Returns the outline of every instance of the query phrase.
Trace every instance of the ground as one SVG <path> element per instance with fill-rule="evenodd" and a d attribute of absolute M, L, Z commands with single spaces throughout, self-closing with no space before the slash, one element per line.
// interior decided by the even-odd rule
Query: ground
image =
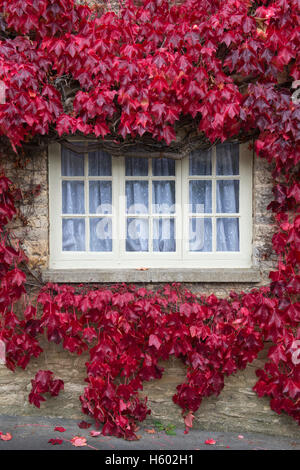
<path fill-rule="evenodd" d="M 96 428 L 93 424 L 88 429 L 82 429 L 78 427 L 79 420 L 75 420 L 56 418 L 12 416 L 0 415 L 0 430 L 3 434 L 10 433 L 13 439 L 7 441 L 0 440 L 0 451 L 5 450 L 100 450 L 110 451 L 112 455 L 115 451 L 122 450 L 130 451 L 125 454 L 129 456 L 131 451 L 142 450 L 159 450 L 163 451 L 188 450 L 300 450 L 300 440 L 298 439 L 270 436 L 258 433 L 243 433 L 242 428 L 240 433 L 212 432 L 192 429 L 187 435 L 182 427 L 171 431 L 177 435 L 169 435 L 164 431 L 159 431 L 157 423 L 152 426 L 141 426 L 137 434 L 141 438 L 137 441 L 129 441 L 100 435 L 92 438 L 90 432 Z M 74 447 L 70 441 L 75 436 L 81 436 L 86 438 L 87 445 L 82 447 Z M 62 439 L 63 443 L 59 445 L 53 445 L 47 441 L 51 439 Z M 54 431 L 54 427 L 63 427 L 65 432 Z M 206 440 L 211 440 L 212 444 L 205 444 Z"/>

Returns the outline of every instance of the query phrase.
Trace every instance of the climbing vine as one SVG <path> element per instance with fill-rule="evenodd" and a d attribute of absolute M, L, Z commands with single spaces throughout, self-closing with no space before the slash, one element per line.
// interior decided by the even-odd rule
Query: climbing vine
<path fill-rule="evenodd" d="M 181 408 L 187 429 L 191 427 L 194 415 L 204 397 L 220 394 L 224 386 L 224 377 L 243 369 L 256 358 L 265 341 L 272 341 L 265 367 L 257 372 L 258 380 L 254 388 L 259 396 L 269 395 L 271 408 L 278 413 L 285 412 L 300 423 L 300 304 L 297 296 L 300 290 L 299 263 L 300 258 L 299 169 L 300 112 L 297 100 L 292 99 L 293 83 L 299 79 L 299 5 L 297 0 L 233 0 L 227 1 L 187 0 L 177 4 L 161 0 L 125 1 L 119 13 L 107 12 L 68 0 L 0 0 L 1 28 L 0 55 L 0 77 L 6 99 L 0 106 L 0 133 L 7 137 L 15 150 L 38 135 L 93 135 L 119 143 L 146 135 L 170 145 L 176 136 L 177 125 L 187 116 L 212 143 L 235 137 L 256 135 L 255 148 L 258 157 L 266 158 L 274 167 L 274 199 L 268 208 L 274 213 L 277 226 L 272 242 L 278 261 L 277 270 L 270 272 L 270 285 L 247 293 L 232 292 L 228 299 L 219 299 L 213 295 L 199 297 L 177 284 L 167 285 L 156 291 L 123 284 L 109 287 L 81 289 L 65 285 L 48 284 L 42 288 L 35 302 L 29 303 L 26 292 L 26 275 L 21 267 L 27 259 L 10 232 L 9 223 L 16 214 L 15 202 L 19 196 L 11 181 L 3 174 L 0 179 L 0 340 L 6 346 L 6 366 L 13 370 L 17 366 L 25 369 L 31 358 L 41 355 L 40 336 L 45 334 L 50 342 L 60 344 L 73 355 L 88 351 L 86 388 L 80 398 L 83 412 L 94 417 L 98 424 L 103 423 L 102 433 L 135 440 L 136 422 L 144 420 L 148 413 L 147 402 L 138 396 L 144 381 L 160 378 L 164 370 L 157 364 L 175 354 L 187 367 L 186 381 L 178 386 L 173 399 Z M 43 392 L 58 394 L 64 384 L 52 377 L 51 371 L 41 371 L 32 382 L 30 402 L 39 405 Z M 23 296 L 27 305 L 21 313 L 17 310 Z"/>

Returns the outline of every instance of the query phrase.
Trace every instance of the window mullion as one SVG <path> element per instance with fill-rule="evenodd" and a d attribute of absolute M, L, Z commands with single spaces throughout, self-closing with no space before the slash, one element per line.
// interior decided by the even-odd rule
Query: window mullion
<path fill-rule="evenodd" d="M 111 178 L 112 186 L 112 211 L 111 215 L 112 225 L 112 253 L 118 260 L 120 256 L 120 241 L 121 243 L 120 228 L 121 220 L 119 213 L 119 198 L 121 194 L 122 189 L 120 186 L 120 180 L 118 160 L 116 157 L 112 157 L 112 174 Z"/>
<path fill-rule="evenodd" d="M 88 145 L 86 142 L 86 147 L 84 157 L 84 176 L 85 198 L 85 230 L 86 238 L 85 242 L 86 248 L 86 252 L 90 252 L 90 230 L 89 209 L 89 188 L 88 167 Z"/>
<path fill-rule="evenodd" d="M 216 252 L 217 237 L 216 220 L 216 146 L 214 146 L 212 150 L 212 252 Z"/>
<path fill-rule="evenodd" d="M 189 165 L 189 157 L 181 161 L 181 184 L 182 196 L 181 200 L 182 208 L 181 206 L 182 218 L 181 236 L 182 238 L 182 254 L 183 260 L 189 251 L 190 225 L 189 197 L 189 171 L 188 173 Z"/>
<path fill-rule="evenodd" d="M 125 157 L 115 157 L 116 176 L 117 174 L 116 184 L 117 188 L 116 189 L 117 201 L 115 213 L 116 215 L 117 241 L 117 253 L 119 257 L 125 254 L 126 250 L 127 224 L 126 199 L 125 186 L 126 188 L 125 163 Z"/>
<path fill-rule="evenodd" d="M 152 199 L 153 195 L 152 194 L 153 190 L 152 185 L 153 178 L 152 180 L 152 160 L 150 157 L 148 160 L 148 179 L 149 183 L 148 192 L 149 203 L 148 212 L 148 227 L 149 231 L 148 232 L 149 236 L 148 247 L 148 252 L 151 253 L 153 252 L 153 229 L 154 221 L 153 216 Z"/>
<path fill-rule="evenodd" d="M 175 253 L 179 254 L 181 261 L 183 257 L 183 247 L 182 249 L 183 242 L 182 223 L 183 209 L 183 205 L 182 182 L 183 175 L 182 174 L 182 161 L 175 161 L 175 212 L 174 217 L 175 237 L 176 249 Z"/>

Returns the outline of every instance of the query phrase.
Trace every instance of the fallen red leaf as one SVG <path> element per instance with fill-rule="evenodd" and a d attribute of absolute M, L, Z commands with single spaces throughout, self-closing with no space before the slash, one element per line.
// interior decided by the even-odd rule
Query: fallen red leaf
<path fill-rule="evenodd" d="M 100 431 L 96 431 L 92 430 L 91 432 L 90 430 L 90 434 L 92 437 L 96 437 L 100 435 L 102 433 Z"/>
<path fill-rule="evenodd" d="M 89 423 L 85 421 L 80 421 L 82 422 L 78 423 L 78 427 L 82 429 L 86 429 L 90 427 L 91 427 L 91 423 Z"/>
<path fill-rule="evenodd" d="M 61 427 L 56 427 L 55 426 L 54 431 L 63 432 L 67 431 L 66 430 L 65 428 Z"/>
<path fill-rule="evenodd" d="M 12 435 L 9 433 L 5 433 L 7 434 L 0 433 L 0 439 L 4 441 L 8 441 L 12 439 Z"/>
<path fill-rule="evenodd" d="M 209 439 L 205 441 L 205 444 L 209 445 L 213 445 L 216 444 L 216 441 L 212 439 Z"/>
<path fill-rule="evenodd" d="M 146 432 L 150 434 L 155 434 L 156 433 L 155 429 L 146 429 Z"/>
<path fill-rule="evenodd" d="M 50 443 L 53 445 L 59 445 L 63 443 L 63 440 L 59 439 L 51 439 L 47 442 Z"/>
<path fill-rule="evenodd" d="M 79 436 L 74 436 L 71 440 L 72 445 L 78 447 L 86 446 L 87 445 L 87 441 L 86 438 Z"/>
<path fill-rule="evenodd" d="M 187 428 L 192 428 L 193 424 L 194 415 L 193 415 L 191 411 L 190 410 L 184 419 L 185 425 L 186 425 L 186 430 L 188 430 Z"/>

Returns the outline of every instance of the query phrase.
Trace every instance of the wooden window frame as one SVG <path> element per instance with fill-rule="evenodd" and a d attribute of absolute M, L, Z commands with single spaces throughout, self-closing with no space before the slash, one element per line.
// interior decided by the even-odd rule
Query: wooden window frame
<path fill-rule="evenodd" d="M 174 179 L 174 177 L 131 177 L 125 176 L 125 159 L 121 157 L 112 157 L 112 177 L 89 177 L 87 170 L 87 153 L 85 153 L 85 177 L 70 177 L 71 180 L 85 180 L 85 205 L 88 209 L 87 180 L 107 180 L 112 179 L 112 188 L 113 252 L 72 252 L 62 251 L 62 186 L 61 181 L 69 178 L 61 177 L 61 147 L 59 143 L 49 145 L 49 189 L 50 251 L 49 268 L 58 270 L 103 269 L 101 270 L 157 268 L 161 269 L 188 268 L 210 269 L 215 268 L 252 268 L 252 240 L 253 226 L 252 203 L 252 178 L 253 152 L 249 150 L 248 144 L 240 144 L 239 176 L 215 176 L 216 151 L 214 146 L 212 153 L 213 176 L 189 176 L 189 159 L 175 160 L 176 169 L 175 174 L 176 213 L 174 214 L 176 227 L 176 252 L 126 252 L 125 247 L 126 220 L 125 211 L 125 180 L 132 179 L 144 179 L 148 180 Z M 213 185 L 213 214 L 204 214 L 198 217 L 213 217 L 213 240 L 216 229 L 215 187 L 217 179 L 240 179 L 239 204 L 239 214 L 224 214 L 225 217 L 238 217 L 240 221 L 240 252 L 188 252 L 189 209 L 189 179 L 211 180 Z M 89 215 L 86 209 L 86 214 L 76 216 L 80 218 L 99 217 L 99 214 Z M 86 239 L 90 236 L 87 230 Z M 149 158 L 149 169 L 151 163 Z"/>

